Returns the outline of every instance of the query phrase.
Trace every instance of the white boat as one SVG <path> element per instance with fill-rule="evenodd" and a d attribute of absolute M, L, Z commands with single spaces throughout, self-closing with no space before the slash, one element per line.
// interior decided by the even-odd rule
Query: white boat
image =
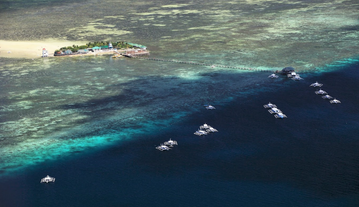
<path fill-rule="evenodd" d="M 326 95 L 327 93 L 327 92 L 321 89 L 317 91 L 314 92 L 318 95 Z"/>
<path fill-rule="evenodd" d="M 205 105 L 205 108 L 208 110 L 212 110 L 216 109 L 214 106 L 210 105 Z"/>
<path fill-rule="evenodd" d="M 314 87 L 322 87 L 323 85 L 323 84 L 316 82 L 314 83 L 313 83 L 309 86 Z"/>
<path fill-rule="evenodd" d="M 275 118 L 280 119 L 286 118 L 288 117 L 284 114 L 282 113 L 278 113 L 274 115 Z"/>
<path fill-rule="evenodd" d="M 171 149 L 167 146 L 163 144 L 161 144 L 161 145 L 156 147 L 156 149 L 162 151 L 167 151 Z"/>
<path fill-rule="evenodd" d="M 40 183 L 44 183 L 55 182 L 55 178 L 54 177 L 50 177 L 48 174 L 47 176 L 41 179 Z"/>
<path fill-rule="evenodd" d="M 268 104 L 262 106 L 265 108 L 276 108 L 277 106 L 276 105 L 271 103 L 270 101 Z"/>
<path fill-rule="evenodd" d="M 273 78 L 278 78 L 278 75 L 277 75 L 273 73 L 274 74 L 269 75 L 268 78 L 275 79 Z"/>
<path fill-rule="evenodd" d="M 169 141 L 165 142 L 164 141 L 164 145 L 166 145 L 172 147 L 174 145 L 178 145 L 177 141 L 173 140 L 170 139 Z"/>
<path fill-rule="evenodd" d="M 210 133 L 211 132 L 218 132 L 218 130 L 212 127 L 208 127 L 210 128 L 206 129 L 206 132 Z"/>
<path fill-rule="evenodd" d="M 212 126 L 210 126 L 205 123 L 205 124 L 200 126 L 200 129 L 207 129 L 211 127 Z"/>
<path fill-rule="evenodd" d="M 206 135 L 209 133 L 203 130 L 198 130 L 193 134 L 200 136 Z"/>
<path fill-rule="evenodd" d="M 275 113 L 281 113 L 282 111 L 277 108 L 272 108 L 267 111 L 272 114 Z"/>
<path fill-rule="evenodd" d="M 296 75 L 292 77 L 292 81 L 293 80 L 297 81 L 300 80 L 304 79 L 300 77 L 299 74 L 296 74 Z"/>
<path fill-rule="evenodd" d="M 342 103 L 338 100 L 334 98 L 334 99 L 329 102 L 332 104 L 338 104 Z"/>
<path fill-rule="evenodd" d="M 291 72 L 286 75 L 288 76 L 286 77 L 291 78 L 297 75 L 295 72 Z"/>
<path fill-rule="evenodd" d="M 324 99 L 332 99 L 333 97 L 329 95 L 325 95 L 321 97 Z"/>

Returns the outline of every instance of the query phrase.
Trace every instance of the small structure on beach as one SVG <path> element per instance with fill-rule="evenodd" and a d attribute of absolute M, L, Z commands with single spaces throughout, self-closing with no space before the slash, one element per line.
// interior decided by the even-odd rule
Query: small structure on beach
<path fill-rule="evenodd" d="M 129 50 L 126 50 L 125 54 L 122 54 L 126 57 L 133 57 L 143 55 L 149 55 L 149 51 L 144 49 L 133 49 Z"/>
<path fill-rule="evenodd" d="M 43 47 L 42 53 L 42 57 L 48 57 L 48 51 L 44 48 Z"/>
<path fill-rule="evenodd" d="M 109 46 L 108 47 L 109 49 L 113 49 L 113 46 L 111 42 L 109 42 Z"/>
<path fill-rule="evenodd" d="M 65 54 L 68 55 L 72 54 L 72 51 L 71 50 L 67 50 L 66 49 Z"/>

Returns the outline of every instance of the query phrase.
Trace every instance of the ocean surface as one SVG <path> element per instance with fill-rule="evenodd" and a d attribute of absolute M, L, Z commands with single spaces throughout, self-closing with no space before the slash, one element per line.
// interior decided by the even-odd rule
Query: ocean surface
<path fill-rule="evenodd" d="M 93 110 L 88 118 L 87 122 L 96 122 L 100 118 L 103 124 L 100 130 L 79 133 L 81 137 L 71 138 L 61 138 L 84 143 L 91 142 L 90 136 L 102 141 L 96 141 L 100 147 L 89 144 L 81 151 L 74 146 L 69 150 L 53 149 L 49 152 L 61 151 L 64 155 L 49 159 L 45 161 L 41 160 L 30 166 L 10 171 L 2 164 L 3 174 L 0 178 L 0 199 L 2 206 L 213 206 L 335 206 L 355 207 L 359 205 L 359 121 L 358 76 L 359 62 L 353 59 L 328 66 L 319 72 L 302 74 L 303 81 L 295 81 L 282 77 L 273 80 L 267 78 L 268 73 L 230 73 L 208 72 L 200 76 L 208 81 L 213 81 L 214 84 L 203 83 L 201 78 L 190 80 L 177 80 L 183 85 L 190 84 L 192 89 L 187 89 L 191 97 L 196 97 L 201 100 L 186 103 L 191 106 L 176 105 L 177 109 L 163 109 L 164 113 L 157 112 L 131 124 L 116 124 L 116 120 L 104 121 L 102 110 Z M 331 104 L 314 93 L 316 89 L 308 86 L 316 80 L 324 84 L 323 89 L 343 103 L 336 105 Z M 281 120 L 275 119 L 262 105 L 269 102 L 275 103 L 289 118 Z M 203 137 L 198 137 L 193 134 L 205 122 L 220 131 Z M 154 147 L 170 138 L 176 140 L 180 144 L 169 151 L 160 152 Z M 231 90 L 228 94 L 217 96 L 217 100 L 209 99 L 199 93 L 218 93 L 217 86 L 223 91 L 227 87 Z M 39 184 L 40 179 L 48 174 L 55 177 L 57 182 L 48 184 Z M 100 100 L 92 101 L 97 108 L 112 102 L 107 98 Z M 239 87 L 234 83 L 252 79 L 257 83 Z M 186 97 L 183 91 L 173 90 L 178 101 Z M 146 87 L 149 79 L 136 82 L 137 88 Z M 213 104 L 218 109 L 209 111 L 202 106 L 207 103 Z M 31 152 L 25 152 L 28 157 L 22 158 L 30 162 L 33 158 Z M 170 107 L 171 102 L 164 98 L 163 108 Z M 79 103 L 67 107 L 79 109 L 82 105 Z M 170 83 L 176 82 L 176 78 L 172 77 L 165 87 Z M 111 114 L 115 114 L 111 107 L 106 110 Z M 167 78 L 160 78 L 152 82 L 163 81 Z M 227 80 L 228 86 L 219 84 Z M 139 107 L 132 101 L 128 105 Z M 120 104 L 119 96 L 114 103 Z M 103 57 L 101 61 L 112 61 Z M 102 146 L 103 142 L 111 143 Z M 42 150 L 47 150 L 45 145 Z"/>
<path fill-rule="evenodd" d="M 152 57 L 265 70 L 261 72 L 198 65 L 124 58 L 114 59 L 109 56 L 19 59 L 0 58 L 0 207 L 126 206 L 131 207 L 154 206 L 171 206 L 312 207 L 359 207 L 359 93 L 358 22 L 357 13 L 359 6 L 356 0 L 337 0 L 327 4 L 320 1 L 250 1 L 186 0 L 173 2 L 167 0 L 145 1 L 118 1 L 106 0 L 58 1 L 48 0 L 34 1 L 20 0 L 16 1 L 0 0 L 0 40 L 25 40 L 62 39 L 77 41 L 126 41 L 147 45 Z M 287 66 L 293 66 L 304 80 L 294 81 L 282 76 L 277 79 L 267 79 L 268 75 Z M 313 92 L 319 89 L 308 86 L 315 81 L 323 83 L 322 89 L 342 102 L 336 106 Z M 277 119 L 262 106 L 269 102 L 276 104 L 289 118 L 281 120 Z M 220 132 L 201 137 L 192 134 L 205 122 Z M 179 143 L 169 151 L 159 152 L 155 147 L 171 138 Z M 39 180 L 47 175 L 55 177 L 56 183 L 42 184 Z M 205 110 L 205 104 L 215 105 L 216 110 Z"/>

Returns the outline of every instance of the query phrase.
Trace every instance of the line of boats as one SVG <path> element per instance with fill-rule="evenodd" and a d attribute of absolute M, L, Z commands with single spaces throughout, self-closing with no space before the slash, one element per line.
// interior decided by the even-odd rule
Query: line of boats
<path fill-rule="evenodd" d="M 205 123 L 206 124 L 201 125 L 197 131 L 194 134 L 199 136 L 208 135 L 209 133 L 218 132 L 218 130 L 209 125 Z M 178 145 L 177 141 L 171 139 L 166 142 L 163 143 L 156 147 L 157 150 L 163 151 L 167 151 L 171 149 L 174 145 Z M 204 107 L 208 110 L 212 110 L 216 109 L 214 106 L 210 105 L 204 105 Z"/>
<path fill-rule="evenodd" d="M 209 133 L 218 132 L 218 130 L 209 125 L 205 123 L 206 124 L 201 125 L 199 128 L 194 134 L 198 136 L 208 135 Z"/>
<path fill-rule="evenodd" d="M 279 109 L 278 109 L 276 105 L 271 103 L 270 101 L 268 104 L 263 105 L 264 108 L 269 109 L 268 112 L 275 115 L 273 116 L 278 119 L 283 119 L 288 117 Z"/>
<path fill-rule="evenodd" d="M 327 100 L 331 100 L 329 102 L 332 104 L 339 104 L 342 102 L 335 98 L 334 98 L 331 96 L 325 91 L 320 88 L 319 90 L 315 91 L 315 94 L 319 95 L 323 95 L 322 98 Z M 322 87 L 323 85 L 323 84 L 316 82 L 314 84 L 313 82 L 310 86 L 315 88 L 316 87 Z"/>
<path fill-rule="evenodd" d="M 300 81 L 298 80 L 303 80 L 303 78 L 301 78 L 299 74 L 293 71 L 294 72 L 287 73 L 287 77 L 293 79 L 291 80 Z M 270 75 L 267 77 L 273 79 L 280 77 L 274 73 Z"/>
<path fill-rule="evenodd" d="M 155 148 L 158 150 L 163 151 L 167 151 L 171 149 L 174 145 L 178 145 L 177 141 L 171 139 L 167 141 L 162 144 L 161 144 Z"/>

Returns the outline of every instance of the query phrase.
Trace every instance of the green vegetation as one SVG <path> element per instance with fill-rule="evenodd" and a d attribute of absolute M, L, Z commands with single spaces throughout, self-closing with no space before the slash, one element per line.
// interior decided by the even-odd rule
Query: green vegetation
<path fill-rule="evenodd" d="M 108 46 L 110 42 L 106 41 L 102 41 L 100 42 L 90 42 L 85 45 L 79 45 L 81 46 L 75 45 L 70 46 L 66 47 L 63 47 L 58 50 L 55 51 L 55 53 L 59 53 L 63 52 L 67 50 L 71 50 L 73 52 L 78 52 L 79 50 L 88 49 L 86 48 L 101 47 Z M 112 43 L 113 47 L 113 48 L 122 49 L 132 48 L 135 47 L 123 41 L 120 41 Z"/>

